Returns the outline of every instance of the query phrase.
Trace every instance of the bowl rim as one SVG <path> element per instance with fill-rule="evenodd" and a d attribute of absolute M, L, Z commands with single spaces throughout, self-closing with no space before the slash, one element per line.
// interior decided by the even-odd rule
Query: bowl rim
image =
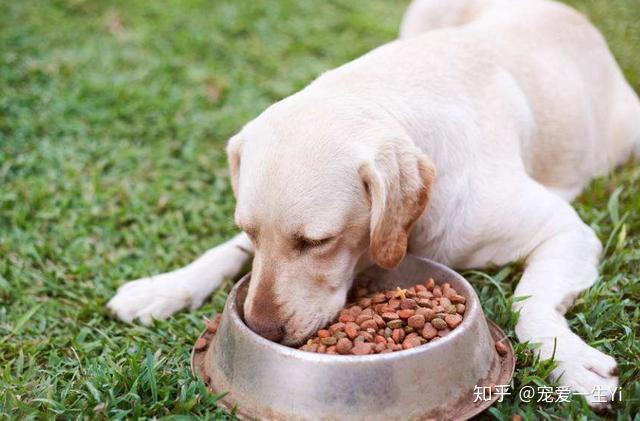
<path fill-rule="evenodd" d="M 240 315 L 237 302 L 238 292 L 250 278 L 251 271 L 238 280 L 228 295 L 224 311 L 228 312 L 229 320 L 235 325 L 234 329 L 247 336 L 258 345 L 291 358 L 293 357 L 314 362 L 329 362 L 334 363 L 338 362 L 349 364 L 356 360 L 362 362 L 369 361 L 392 360 L 410 357 L 417 354 L 425 353 L 438 348 L 447 346 L 448 342 L 454 341 L 456 337 L 464 335 L 471 325 L 471 319 L 479 317 L 485 317 L 480 305 L 479 298 L 472 286 L 464 277 L 455 271 L 443 265 L 428 259 L 417 256 L 411 257 L 422 260 L 436 267 L 451 276 L 458 279 L 465 287 L 464 295 L 456 289 L 456 291 L 467 299 L 465 314 L 460 325 L 454 329 L 448 334 L 435 342 L 431 342 L 412 348 L 390 353 L 362 355 L 324 354 L 306 351 L 293 347 L 268 340 L 254 332 L 248 327 Z M 436 281 L 437 286 L 443 283 Z"/>

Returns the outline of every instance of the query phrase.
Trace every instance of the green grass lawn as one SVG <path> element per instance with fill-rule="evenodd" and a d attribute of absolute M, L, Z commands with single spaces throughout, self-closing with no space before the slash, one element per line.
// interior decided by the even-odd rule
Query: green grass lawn
<path fill-rule="evenodd" d="M 8 0 L 0 2 L 0 419 L 187 416 L 230 418 L 189 372 L 189 350 L 202 327 L 201 318 L 223 308 L 226 292 L 220 291 L 198 312 L 184 313 L 150 328 L 113 321 L 104 306 L 123 281 L 179 267 L 236 232 L 232 220 L 234 203 L 229 184 L 223 145 L 228 137 L 273 102 L 301 88 L 321 72 L 349 60 L 395 37 L 405 3 L 379 0 L 180 1 Z M 606 248 L 600 283 L 579 298 L 569 315 L 571 326 L 592 345 L 616 357 L 620 364 L 623 399 L 605 417 L 640 420 L 640 190 L 640 167 L 629 165 L 606 178 L 598 180 L 575 202 L 580 214 L 595 229 Z M 640 90 L 640 0 L 572 0 L 604 33 L 631 83 Z M 489 314 L 512 335 L 516 316 L 508 311 L 509 298 L 520 275 L 518 265 L 470 274 Z M 568 404 L 523 403 L 512 395 L 483 416 L 508 419 L 517 412 L 526 419 L 591 418 L 596 416 L 580 398 Z M 531 349 L 520 343 L 515 386 L 544 383 L 552 363 L 534 360 Z"/>

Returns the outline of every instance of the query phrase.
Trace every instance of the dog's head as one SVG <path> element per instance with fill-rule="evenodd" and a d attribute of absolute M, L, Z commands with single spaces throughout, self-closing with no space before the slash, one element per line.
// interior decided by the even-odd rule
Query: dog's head
<path fill-rule="evenodd" d="M 387 268 L 396 266 L 406 254 L 409 232 L 426 207 L 435 172 L 430 160 L 401 133 L 389 133 L 388 129 L 371 130 L 355 119 L 337 118 L 333 112 L 319 111 L 294 115 L 276 107 L 265 112 L 229 141 L 228 150 L 232 186 L 237 199 L 236 224 L 250 236 L 255 248 L 251 282 L 244 308 L 246 322 L 256 332 L 267 338 L 291 345 L 300 343 L 335 316 L 343 306 L 355 273 L 372 262 Z"/>

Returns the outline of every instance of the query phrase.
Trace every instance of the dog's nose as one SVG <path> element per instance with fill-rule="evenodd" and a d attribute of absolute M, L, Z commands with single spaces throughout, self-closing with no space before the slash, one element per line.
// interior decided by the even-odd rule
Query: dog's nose
<path fill-rule="evenodd" d="M 254 332 L 267 339 L 276 342 L 280 342 L 284 338 L 285 334 L 285 329 L 283 325 L 277 320 L 271 319 L 260 320 L 249 317 L 247 317 L 246 323 Z"/>

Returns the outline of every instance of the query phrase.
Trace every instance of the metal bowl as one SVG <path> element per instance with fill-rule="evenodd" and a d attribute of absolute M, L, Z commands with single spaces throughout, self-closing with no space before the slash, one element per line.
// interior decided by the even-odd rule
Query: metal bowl
<path fill-rule="evenodd" d="M 219 403 L 242 418 L 291 419 L 404 419 L 467 419 L 487 408 L 498 398 L 495 393 L 490 400 L 474 399 L 475 386 L 510 384 L 515 363 L 513 350 L 510 343 L 498 326 L 485 318 L 478 297 L 469 283 L 457 273 L 441 265 L 423 258 L 407 256 L 398 268 L 392 270 L 372 269 L 358 281 L 366 283 L 371 291 L 410 286 L 432 277 L 439 284 L 447 282 L 467 299 L 464 321 L 448 335 L 437 341 L 414 348 L 393 353 L 362 356 L 328 355 L 301 351 L 266 340 L 249 329 L 242 320 L 242 309 L 251 274 L 241 279 L 229 294 L 217 333 L 202 333 L 208 345 L 192 353 L 192 371 L 203 378 L 213 393 L 228 392 Z M 496 341 L 503 341 L 509 350 L 501 357 L 495 350 Z"/>

